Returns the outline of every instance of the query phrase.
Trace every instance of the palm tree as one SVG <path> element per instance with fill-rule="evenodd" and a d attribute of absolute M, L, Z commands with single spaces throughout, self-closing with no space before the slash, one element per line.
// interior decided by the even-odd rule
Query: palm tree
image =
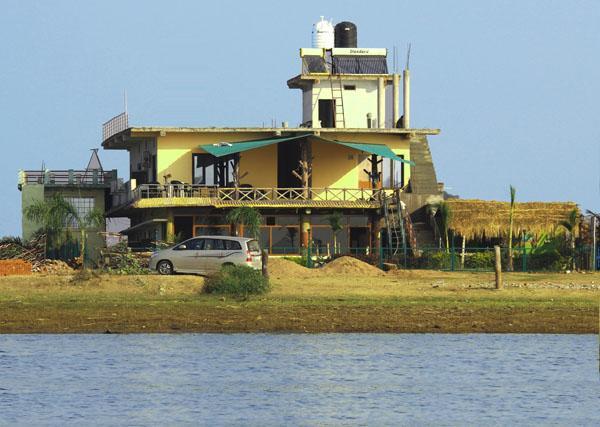
<path fill-rule="evenodd" d="M 80 253 L 83 266 L 85 261 L 87 236 L 90 229 L 97 228 L 104 224 L 104 217 L 103 212 L 97 209 L 93 209 L 82 218 L 72 204 L 65 200 L 60 194 L 56 193 L 46 200 L 40 200 L 25 208 L 24 213 L 27 219 L 40 224 L 40 230 L 46 234 L 46 246 L 55 249 L 59 248 L 64 242 L 70 240 L 72 227 L 78 229 L 80 233 Z"/>
<path fill-rule="evenodd" d="M 333 233 L 333 248 L 334 246 L 333 253 L 335 254 L 337 250 L 337 234 L 343 227 L 342 221 L 343 217 L 340 211 L 334 211 L 331 215 L 327 217 L 328 221 Z"/>
<path fill-rule="evenodd" d="M 568 237 L 567 237 L 570 243 L 571 255 L 571 264 L 572 270 L 575 270 L 575 230 L 578 223 L 579 213 L 577 209 L 573 209 L 569 214 L 568 219 L 560 222 L 560 225 L 566 229 Z"/>
<path fill-rule="evenodd" d="M 232 209 L 227 215 L 226 219 L 228 222 L 237 226 L 242 225 L 247 228 L 253 238 L 258 240 L 260 236 L 260 227 L 262 224 L 262 217 L 257 209 L 247 206 L 243 206 Z"/>
<path fill-rule="evenodd" d="M 509 221 L 509 225 L 508 248 L 508 256 L 507 271 L 513 271 L 513 256 L 512 243 L 513 231 L 514 215 L 515 205 L 516 189 L 511 185 L 509 186 L 510 192 L 510 202 Z"/>
<path fill-rule="evenodd" d="M 440 217 L 440 225 L 444 233 L 446 252 L 447 254 L 449 251 L 449 225 L 452 219 L 452 212 L 450 206 L 447 202 L 439 202 L 437 211 Z"/>

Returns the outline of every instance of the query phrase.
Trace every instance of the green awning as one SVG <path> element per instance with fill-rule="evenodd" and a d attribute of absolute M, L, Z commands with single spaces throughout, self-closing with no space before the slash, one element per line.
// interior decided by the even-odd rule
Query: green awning
<path fill-rule="evenodd" d="M 295 140 L 310 136 L 310 134 L 304 134 L 290 137 L 277 137 L 264 139 L 235 142 L 226 142 L 213 144 L 201 145 L 197 147 L 217 157 L 221 157 L 233 154 L 274 144 L 281 142 Z"/>
<path fill-rule="evenodd" d="M 326 142 L 334 143 L 342 145 L 361 151 L 377 155 L 383 157 L 388 158 L 402 162 L 410 165 L 415 166 L 414 162 L 404 159 L 395 154 L 390 148 L 385 145 L 353 142 L 348 142 L 335 140 L 331 140 L 320 137 L 314 137 L 320 140 Z"/>

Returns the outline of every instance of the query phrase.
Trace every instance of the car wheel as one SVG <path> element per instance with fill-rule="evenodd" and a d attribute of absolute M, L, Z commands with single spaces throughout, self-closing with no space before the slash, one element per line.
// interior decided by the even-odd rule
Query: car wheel
<path fill-rule="evenodd" d="M 173 274 L 173 268 L 172 263 L 166 260 L 163 260 L 158 263 L 157 268 L 158 273 L 162 275 L 169 275 Z"/>

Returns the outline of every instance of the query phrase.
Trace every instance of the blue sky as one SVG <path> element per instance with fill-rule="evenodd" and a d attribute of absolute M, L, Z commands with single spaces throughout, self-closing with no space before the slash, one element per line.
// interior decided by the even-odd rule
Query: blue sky
<path fill-rule="evenodd" d="M 237 125 L 260 126 L 274 118 L 296 124 L 301 120 L 300 92 L 287 89 L 285 81 L 299 72 L 298 47 L 310 47 L 312 25 L 322 14 L 336 22 L 349 19 L 357 24 L 360 47 L 398 47 L 403 58 L 407 43 L 411 42 L 412 126 L 441 128 L 442 134 L 429 138 L 439 180 L 445 182 L 450 191 L 466 198 L 507 199 L 509 183 L 517 188 L 517 200 L 576 201 L 582 208 L 600 210 L 599 194 L 600 134 L 599 120 L 600 70 L 600 1 L 377 1 L 303 1 L 300 8 L 297 2 L 99 1 L 94 2 L 2 0 L 0 4 L 0 138 L 4 152 L 0 158 L 0 197 L 5 206 L 0 220 L 0 235 L 20 235 L 20 194 L 16 187 L 18 169 L 38 169 L 43 162 L 52 169 L 85 168 L 91 149 L 101 145 L 101 124 L 122 110 L 123 89 L 127 90 L 131 122 L 136 125 L 230 126 Z M 128 172 L 126 152 L 100 151 L 105 168 L 117 168 L 122 176 Z"/>

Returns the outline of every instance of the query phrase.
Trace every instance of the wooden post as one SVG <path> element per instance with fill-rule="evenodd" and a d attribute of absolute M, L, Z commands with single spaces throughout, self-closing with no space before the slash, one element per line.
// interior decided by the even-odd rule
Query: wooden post
<path fill-rule="evenodd" d="M 500 246 L 494 246 L 495 256 L 495 281 L 496 289 L 502 289 L 503 285 L 502 284 L 502 280 L 501 259 L 501 253 Z"/>
<path fill-rule="evenodd" d="M 262 275 L 268 279 L 269 278 L 268 269 L 268 252 L 266 249 L 262 249 L 261 253 L 262 263 Z"/>
<path fill-rule="evenodd" d="M 461 255 L 461 269 L 464 269 L 465 259 L 466 240 L 465 236 L 462 236 L 462 240 Z"/>

